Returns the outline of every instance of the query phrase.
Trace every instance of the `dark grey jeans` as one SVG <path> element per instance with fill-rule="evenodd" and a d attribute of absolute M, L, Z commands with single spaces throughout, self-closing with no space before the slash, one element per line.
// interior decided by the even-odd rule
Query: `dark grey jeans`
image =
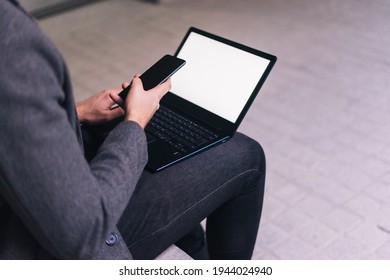
<path fill-rule="evenodd" d="M 206 218 L 206 234 L 209 257 L 213 259 L 250 259 L 255 245 L 261 215 L 263 200 L 265 176 L 265 157 L 261 146 L 255 141 L 240 133 L 236 133 L 234 137 L 229 141 L 157 173 L 151 173 L 144 171 L 133 195 L 118 225 L 120 231 L 135 259 L 153 259 L 171 245 L 180 240 L 194 229 L 200 222 Z"/>

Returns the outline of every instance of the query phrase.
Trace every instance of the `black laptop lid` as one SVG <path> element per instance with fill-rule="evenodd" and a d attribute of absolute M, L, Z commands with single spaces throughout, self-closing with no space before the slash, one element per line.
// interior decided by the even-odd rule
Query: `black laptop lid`
<path fill-rule="evenodd" d="M 187 61 L 186 66 L 172 77 L 172 89 L 167 95 L 164 101 L 180 109 L 185 113 L 198 119 L 218 130 L 231 134 L 235 132 L 256 96 L 276 61 L 276 57 L 260 51 L 209 33 L 195 28 L 191 27 L 185 36 L 175 55 Z"/>

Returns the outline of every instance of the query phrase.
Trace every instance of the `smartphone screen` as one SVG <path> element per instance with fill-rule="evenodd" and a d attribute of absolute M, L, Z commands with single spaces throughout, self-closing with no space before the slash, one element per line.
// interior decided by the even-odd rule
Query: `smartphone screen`
<path fill-rule="evenodd" d="M 149 90 L 160 84 L 164 82 L 169 78 L 185 64 L 186 61 L 171 55 L 165 55 L 141 75 L 140 78 L 143 84 L 144 90 Z M 119 95 L 123 100 L 125 100 L 131 85 L 127 86 Z"/>

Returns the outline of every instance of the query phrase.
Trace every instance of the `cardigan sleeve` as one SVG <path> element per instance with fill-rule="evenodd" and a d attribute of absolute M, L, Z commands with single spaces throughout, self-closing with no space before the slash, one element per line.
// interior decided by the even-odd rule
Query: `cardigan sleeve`
<path fill-rule="evenodd" d="M 132 194 L 147 161 L 146 137 L 141 127 L 133 122 L 123 122 L 112 131 L 99 150 L 95 159 L 89 165 L 85 159 L 75 131 L 75 110 L 72 94 L 67 81 L 67 70 L 60 55 L 49 41 L 41 32 L 36 23 L 27 16 L 9 5 L 1 3 L 0 8 L 0 63 L 0 193 L 43 248 L 57 258 L 74 259 L 93 258 L 98 252 L 108 236 L 116 227 L 118 221 Z"/>

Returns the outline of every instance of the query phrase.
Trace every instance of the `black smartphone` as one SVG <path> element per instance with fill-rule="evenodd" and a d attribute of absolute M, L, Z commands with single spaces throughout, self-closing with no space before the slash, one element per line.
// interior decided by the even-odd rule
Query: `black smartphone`
<path fill-rule="evenodd" d="M 158 85 L 164 82 L 168 79 L 182 67 L 187 62 L 184 60 L 171 55 L 165 55 L 141 75 L 140 78 L 142 81 L 144 90 L 148 90 L 153 88 Z M 131 84 L 121 91 L 119 95 L 123 100 L 127 97 Z"/>

